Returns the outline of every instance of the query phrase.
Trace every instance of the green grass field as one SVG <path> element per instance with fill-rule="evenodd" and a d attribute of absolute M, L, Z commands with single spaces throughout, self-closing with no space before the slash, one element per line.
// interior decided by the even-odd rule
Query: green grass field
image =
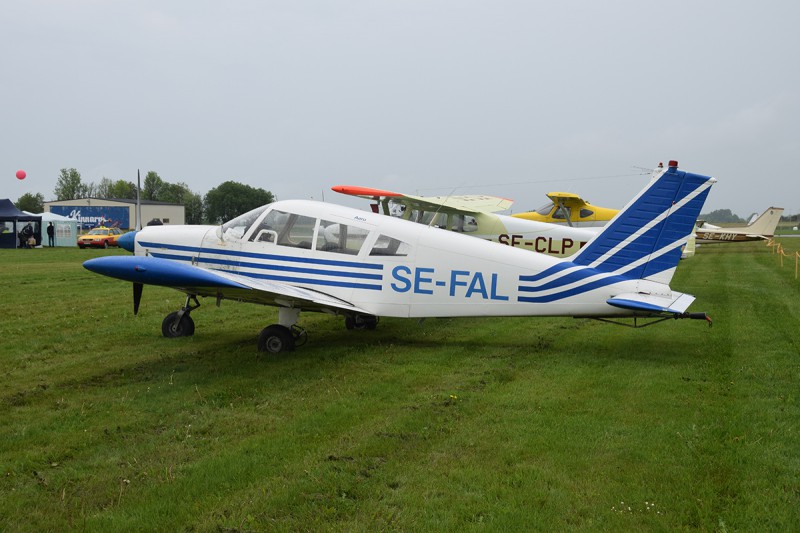
<path fill-rule="evenodd" d="M 794 258 L 782 268 L 768 247 L 758 244 L 701 246 L 696 257 L 682 262 L 671 286 L 698 296 L 692 311 L 707 311 L 715 320 L 711 329 L 701 321 L 671 321 L 637 330 L 581 319 L 446 319 L 425 321 L 383 319 L 376 331 L 345 331 L 341 319 L 305 313 L 299 323 L 309 330 L 309 343 L 290 354 L 269 356 L 256 352 L 256 334 L 278 316 L 274 309 L 224 301 L 219 309 L 209 300 L 193 314 L 198 330 L 192 338 L 164 339 L 159 332 L 162 318 L 183 303 L 182 293 L 146 286 L 139 316 L 133 317 L 130 285 L 89 273 L 80 264 L 89 257 L 124 252 L 63 249 L 0 250 L 0 369 L 2 376 L 0 431 L 0 531 L 123 530 L 262 531 L 497 531 L 621 530 L 790 531 L 800 525 L 800 332 L 800 281 L 794 279 Z M 787 252 L 800 244 L 786 238 Z"/>

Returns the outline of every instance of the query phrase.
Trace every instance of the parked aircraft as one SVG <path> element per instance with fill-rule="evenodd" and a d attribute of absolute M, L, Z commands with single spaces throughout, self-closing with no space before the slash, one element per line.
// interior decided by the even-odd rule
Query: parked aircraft
<path fill-rule="evenodd" d="M 193 335 L 195 327 L 190 315 L 199 305 L 198 297 L 235 300 L 279 307 L 278 323 L 265 327 L 259 335 L 258 349 L 275 353 L 290 350 L 306 341 L 306 332 L 296 324 L 301 311 L 315 311 L 344 316 L 347 329 L 375 328 L 380 317 L 570 316 L 610 320 L 632 318 L 635 327 L 673 318 L 709 319 L 706 314 L 686 312 L 695 297 L 672 290 L 669 284 L 678 263 L 681 247 L 694 224 L 715 178 L 678 170 L 674 160 L 587 245 L 571 258 L 555 258 L 392 217 L 325 203 L 302 200 L 279 201 L 260 207 L 220 226 L 152 226 L 126 234 L 120 245 L 135 252 L 135 256 L 106 256 L 85 261 L 84 266 L 91 271 L 133 283 L 134 313 L 138 312 L 144 284 L 172 287 L 187 294 L 184 306 L 163 319 L 162 332 L 166 338 Z M 336 224 L 336 234 L 325 231 Z"/>
<path fill-rule="evenodd" d="M 618 213 L 618 209 L 606 208 L 593 205 L 586 201 L 576 194 L 567 192 L 551 192 L 546 194 L 551 201 L 535 211 L 525 212 L 512 215 L 514 217 L 529 220 L 578 227 L 602 227 Z"/>
<path fill-rule="evenodd" d="M 336 192 L 372 200 L 371 206 L 373 211 L 443 228 L 447 228 L 474 236 L 559 257 L 569 256 L 576 252 L 598 233 L 602 227 L 617 214 L 619 210 L 594 206 L 573 193 L 552 192 L 547 194 L 552 201 L 536 211 L 505 216 L 495 213 L 511 208 L 512 200 L 486 195 L 469 195 L 424 197 L 361 186 L 339 185 L 331 188 Z M 692 233 L 683 249 L 681 259 L 695 255 L 695 238 Z M 663 171 L 661 162 L 653 175 Z"/>
<path fill-rule="evenodd" d="M 525 220 L 496 213 L 508 209 L 513 204 L 512 200 L 486 195 L 468 195 L 424 197 L 359 186 L 339 185 L 331 188 L 336 192 L 373 200 L 372 212 L 396 216 L 407 220 L 450 230 L 511 246 L 523 248 L 558 257 L 568 256 L 575 253 L 597 234 L 599 229 L 562 227 L 539 221 Z"/>
<path fill-rule="evenodd" d="M 697 239 L 697 243 L 702 243 L 740 242 L 758 240 L 764 240 L 772 238 L 779 222 L 784 209 L 775 207 L 770 207 L 754 220 L 745 226 L 735 227 L 721 227 L 704 223 L 700 224 L 696 231 Z"/>

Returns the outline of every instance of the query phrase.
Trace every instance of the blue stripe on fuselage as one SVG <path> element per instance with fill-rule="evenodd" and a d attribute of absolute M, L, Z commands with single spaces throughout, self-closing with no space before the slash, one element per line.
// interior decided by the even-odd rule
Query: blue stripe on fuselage
<path fill-rule="evenodd" d="M 349 281 L 352 279 L 382 281 L 383 277 L 382 273 L 343 271 L 332 269 L 319 269 L 233 260 L 206 256 L 205 254 L 221 256 L 233 256 L 299 263 L 308 265 L 357 267 L 373 270 L 383 269 L 383 265 L 331 260 L 304 258 L 234 251 L 224 251 L 206 248 L 177 245 L 167 245 L 152 243 L 139 243 L 157 250 L 149 252 L 152 257 L 180 262 L 226 266 L 234 266 L 240 268 L 246 268 L 322 276 L 328 276 L 334 278 L 347 278 L 340 281 L 333 279 L 321 279 L 243 271 L 237 269 L 237 274 L 252 278 L 312 285 L 331 286 L 372 290 L 382 290 L 382 285 Z M 205 255 L 197 256 L 167 253 L 167 251 L 194 252 Z M 229 271 L 229 269 L 208 267 L 212 270 Z"/>
<path fill-rule="evenodd" d="M 301 263 L 348 267 L 372 270 L 383 270 L 384 265 L 375 263 L 365 263 L 353 261 L 349 261 L 322 259 L 259 253 L 233 250 L 223 250 L 212 248 L 159 243 L 141 241 L 139 245 L 143 247 L 173 251 L 193 252 L 200 254 L 209 254 L 267 260 L 283 261 Z"/>

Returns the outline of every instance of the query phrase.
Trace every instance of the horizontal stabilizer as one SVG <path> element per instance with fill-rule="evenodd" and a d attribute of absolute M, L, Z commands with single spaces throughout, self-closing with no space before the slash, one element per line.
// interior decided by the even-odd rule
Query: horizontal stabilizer
<path fill-rule="evenodd" d="M 620 294 L 606 301 L 608 304 L 619 308 L 649 313 L 664 314 L 679 314 L 685 312 L 695 298 L 690 295 L 682 293 L 673 293 L 673 297 L 665 297 L 646 294 L 634 293 L 630 294 Z"/>

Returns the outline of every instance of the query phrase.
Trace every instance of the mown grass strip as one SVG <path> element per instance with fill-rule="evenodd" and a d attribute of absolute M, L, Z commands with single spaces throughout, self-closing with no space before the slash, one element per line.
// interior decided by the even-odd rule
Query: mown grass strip
<path fill-rule="evenodd" d="M 225 302 L 218 309 L 209 301 L 194 313 L 198 332 L 193 338 L 165 339 L 160 336 L 160 320 L 183 302 L 176 291 L 147 287 L 139 317 L 132 316 L 130 286 L 87 273 L 80 265 L 85 258 L 117 251 L 13 250 L 0 252 L 2 415 L 0 419 L 0 528 L 11 531 L 80 529 L 101 530 L 326 530 L 619 529 L 790 530 L 800 521 L 800 469 L 798 389 L 798 287 L 792 271 L 761 245 L 702 246 L 696 257 L 681 263 L 672 286 L 698 296 L 692 310 L 707 310 L 715 320 L 713 329 L 694 321 L 671 321 L 638 331 L 585 320 L 527 318 L 411 321 L 383 320 L 376 331 L 346 332 L 339 320 L 320 315 L 303 315 L 310 342 L 293 353 L 271 358 L 255 351 L 257 330 L 276 319 L 272 309 Z"/>

